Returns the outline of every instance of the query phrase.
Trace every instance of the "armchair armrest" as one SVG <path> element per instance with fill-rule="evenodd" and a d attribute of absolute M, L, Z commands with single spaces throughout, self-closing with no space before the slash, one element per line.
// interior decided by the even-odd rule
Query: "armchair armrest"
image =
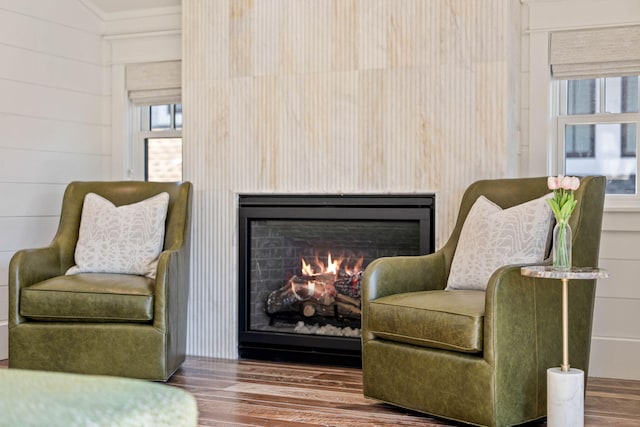
<path fill-rule="evenodd" d="M 419 256 L 402 256 L 379 258 L 370 263 L 365 270 L 362 282 L 362 337 L 363 343 L 373 338 L 373 334 L 369 334 L 367 325 L 369 302 L 375 299 L 390 295 L 402 293 L 427 290 L 442 289 L 446 286 L 446 264 L 444 254 L 441 250 L 431 254 Z"/>
<path fill-rule="evenodd" d="M 403 256 L 380 258 L 368 265 L 365 271 L 362 283 L 363 304 L 374 299 L 389 295 L 401 293 L 426 290 L 443 289 L 446 285 L 446 272 L 445 259 L 443 253 L 439 251 L 431 254 L 419 256 Z"/>
<path fill-rule="evenodd" d="M 557 329 L 560 329 L 559 285 L 549 280 L 522 276 L 520 270 L 523 265 L 512 265 L 499 268 L 489 280 L 485 298 L 485 309 L 483 355 L 486 362 L 495 369 L 496 392 L 500 394 L 496 398 L 514 405 L 528 405 L 527 411 L 544 410 L 544 402 L 538 401 L 539 390 L 545 387 L 546 370 L 553 359 L 553 355 L 561 345 L 560 337 L 549 333 L 548 325 L 554 325 L 557 319 Z M 528 390 L 529 399 L 524 401 L 515 397 L 521 395 L 523 390 Z M 557 337 L 557 347 L 550 344 Z"/>
<path fill-rule="evenodd" d="M 26 249 L 17 251 L 12 257 L 9 266 L 9 278 L 8 282 L 9 292 L 9 323 L 10 329 L 25 320 L 19 313 L 19 307 L 20 289 L 50 278 L 58 276 L 64 273 L 60 264 L 60 253 L 57 246 L 52 245 L 47 247 L 32 249 Z"/>
<path fill-rule="evenodd" d="M 495 366 L 496 360 L 511 356 L 515 359 L 523 360 L 527 355 L 532 353 L 535 346 L 535 299 L 535 284 L 533 278 L 522 276 L 520 272 L 522 265 L 510 265 L 499 268 L 491 277 L 488 284 L 485 297 L 484 344 L 484 358 L 490 365 Z"/>
<path fill-rule="evenodd" d="M 169 328 L 178 328 L 178 319 L 185 316 L 188 300 L 189 282 L 188 248 L 183 246 L 181 249 L 171 249 L 163 251 L 159 256 L 156 276 L 154 306 L 154 327 L 165 332 Z"/>

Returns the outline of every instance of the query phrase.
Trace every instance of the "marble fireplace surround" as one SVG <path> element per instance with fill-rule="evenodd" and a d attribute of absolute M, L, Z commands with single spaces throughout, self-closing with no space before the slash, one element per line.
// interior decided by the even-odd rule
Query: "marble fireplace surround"
<path fill-rule="evenodd" d="M 237 194 L 348 194 L 437 193 L 436 247 L 450 234 L 463 190 L 474 180 L 512 176 L 518 164 L 518 126 L 520 70 L 520 2 L 511 0 L 462 1 L 384 0 L 299 1 L 289 0 L 218 1 L 184 0 L 182 7 L 182 103 L 187 117 L 183 127 L 185 179 L 194 182 L 192 273 L 189 320 L 188 354 L 230 358 L 238 358 L 237 273 L 238 269 Z"/>

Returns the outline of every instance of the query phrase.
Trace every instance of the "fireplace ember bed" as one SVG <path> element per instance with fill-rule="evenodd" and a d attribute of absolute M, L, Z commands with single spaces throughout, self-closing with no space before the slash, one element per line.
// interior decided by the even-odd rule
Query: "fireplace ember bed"
<path fill-rule="evenodd" d="M 239 357 L 246 358 L 355 366 L 360 366 L 361 284 L 364 268 L 378 257 L 428 254 L 434 251 L 434 194 L 413 195 L 240 195 L 238 199 L 239 217 Z"/>

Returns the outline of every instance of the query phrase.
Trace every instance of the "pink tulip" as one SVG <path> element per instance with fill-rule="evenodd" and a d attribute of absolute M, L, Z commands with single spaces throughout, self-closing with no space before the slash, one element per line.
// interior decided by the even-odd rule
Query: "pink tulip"
<path fill-rule="evenodd" d="M 574 191 L 578 189 L 580 185 L 580 181 L 579 178 L 576 177 L 572 177 L 571 179 L 571 183 L 570 190 L 574 190 Z"/>
<path fill-rule="evenodd" d="M 561 182 L 560 187 L 565 190 L 577 190 L 579 186 L 579 179 L 576 177 L 572 177 L 567 176 L 563 177 Z"/>
<path fill-rule="evenodd" d="M 548 177 L 548 188 L 551 190 L 555 190 L 560 188 L 561 180 L 562 182 L 561 176 L 555 177 L 552 176 Z"/>
<path fill-rule="evenodd" d="M 569 191 L 569 190 L 574 191 L 578 189 L 580 185 L 579 178 L 572 176 L 568 176 L 558 175 L 557 177 L 549 176 L 547 182 L 548 188 L 551 190 L 557 190 L 559 189 Z"/>

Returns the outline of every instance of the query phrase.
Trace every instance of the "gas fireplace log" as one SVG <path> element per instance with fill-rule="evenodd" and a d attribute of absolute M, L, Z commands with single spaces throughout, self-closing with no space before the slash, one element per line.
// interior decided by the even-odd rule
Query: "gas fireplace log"
<path fill-rule="evenodd" d="M 339 302 L 339 300 L 336 304 L 338 309 L 338 314 L 341 316 L 355 318 L 361 318 L 361 310 L 357 307 L 347 303 Z"/>
<path fill-rule="evenodd" d="M 311 317 L 316 314 L 316 310 L 313 304 L 308 303 L 303 305 L 303 309 L 302 312 L 305 317 Z"/>
<path fill-rule="evenodd" d="M 358 308 L 360 307 L 360 299 L 355 298 L 339 293 L 338 292 L 336 296 L 336 300 L 339 304 L 340 302 L 348 304 Z"/>
<path fill-rule="evenodd" d="M 312 301 L 317 304 L 330 306 L 334 304 L 337 293 L 332 283 L 327 283 L 320 280 L 308 281 L 295 275 L 282 287 L 270 293 L 267 299 L 267 312 L 270 314 L 286 311 L 298 311 L 301 302 L 306 301 Z"/>
<path fill-rule="evenodd" d="M 299 313 L 306 317 L 320 316 L 329 317 L 361 318 L 360 299 L 339 293 L 332 282 L 325 281 L 335 279 L 335 275 L 322 275 L 315 277 L 302 277 L 294 276 L 282 287 L 270 293 L 267 299 L 267 313 L 271 314 L 287 312 Z"/>
<path fill-rule="evenodd" d="M 315 315 L 330 317 L 335 317 L 335 309 L 333 305 L 328 305 L 316 304 L 312 302 L 308 302 L 303 304 L 302 313 L 305 317 L 311 317 Z"/>
<path fill-rule="evenodd" d="M 306 317 L 320 316 L 329 317 L 338 317 L 361 318 L 361 311 L 359 308 L 347 303 L 338 302 L 334 305 L 327 306 L 327 305 L 318 304 L 311 302 L 307 302 L 302 305 L 302 314 Z"/>
<path fill-rule="evenodd" d="M 332 284 L 336 281 L 336 274 L 327 272 L 328 273 L 323 273 L 312 275 L 303 275 L 299 277 L 299 281 L 315 282 L 319 282 L 323 283 Z M 293 277 L 298 277 L 297 275 Z"/>
<path fill-rule="evenodd" d="M 334 285 L 337 291 L 342 294 L 351 297 L 355 298 L 359 298 L 361 294 L 361 289 L 362 271 L 352 274 L 342 274 L 335 280 Z"/>
<path fill-rule="evenodd" d="M 270 293 L 267 299 L 267 312 L 270 314 L 286 311 L 297 311 L 296 305 L 300 300 L 293 291 L 291 285 L 286 285 Z"/>

